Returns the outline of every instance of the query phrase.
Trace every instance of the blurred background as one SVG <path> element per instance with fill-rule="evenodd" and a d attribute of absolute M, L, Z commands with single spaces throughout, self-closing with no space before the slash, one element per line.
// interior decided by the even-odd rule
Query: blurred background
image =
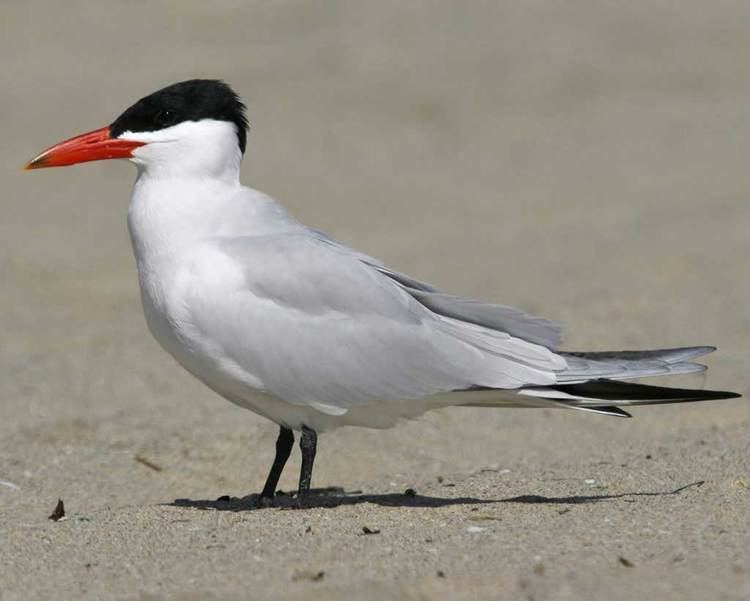
<path fill-rule="evenodd" d="M 0 178 L 3 209 L 0 232 L 0 466 L 31 491 L 104 505 L 126 496 L 131 503 L 158 503 L 180 496 L 247 493 L 260 488 L 272 453 L 277 428 L 217 397 L 186 374 L 151 340 L 142 317 L 125 218 L 134 169 L 124 161 L 24 173 L 23 162 L 61 139 L 108 124 L 133 101 L 167 84 L 194 77 L 225 78 L 248 103 L 251 128 L 242 181 L 279 199 L 297 218 L 447 291 L 519 306 L 565 323 L 566 349 L 589 350 L 716 344 L 708 375 L 680 383 L 748 392 L 750 168 L 750 4 L 740 0 L 453 2 L 346 1 L 90 2 L 5 2 L 0 10 Z M 730 402 L 638 410 L 634 421 L 559 412 L 445 410 L 387 432 L 341 430 L 323 437 L 316 482 L 379 490 L 446 471 L 455 473 L 492 464 L 534 465 L 640 448 L 710 429 L 731 438 L 750 423 L 746 403 Z M 146 454 L 165 468 L 158 481 L 131 460 L 134 453 Z M 0 503 L 20 515 L 24 507 L 0 491 Z M 296 461 L 286 471 L 282 487 L 294 485 Z"/>

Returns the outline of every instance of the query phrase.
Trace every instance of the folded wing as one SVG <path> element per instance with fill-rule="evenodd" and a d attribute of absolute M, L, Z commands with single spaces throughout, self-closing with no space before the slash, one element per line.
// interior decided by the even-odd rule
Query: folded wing
<path fill-rule="evenodd" d="M 211 254 L 190 272 L 204 287 L 190 286 L 194 292 L 188 303 L 190 331 L 198 347 L 211 349 L 218 366 L 237 379 L 260 383 L 262 389 L 291 403 L 312 404 L 321 410 L 338 414 L 352 406 L 374 400 L 414 399 L 473 386 L 515 389 L 530 385 L 549 385 L 557 382 L 556 373 L 566 368 L 566 360 L 545 347 L 516 337 L 510 333 L 434 312 L 394 279 L 352 253 L 302 233 L 229 239 L 216 242 Z M 210 277 L 220 269 L 224 275 L 220 278 Z M 218 287 L 204 285 L 215 280 Z"/>

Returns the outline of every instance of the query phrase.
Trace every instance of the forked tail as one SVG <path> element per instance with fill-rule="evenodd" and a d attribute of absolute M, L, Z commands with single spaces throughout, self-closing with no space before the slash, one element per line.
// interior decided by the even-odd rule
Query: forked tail
<path fill-rule="evenodd" d="M 629 413 L 622 408 L 631 406 L 691 402 L 735 398 L 742 396 L 734 392 L 707 390 L 674 388 L 648 385 L 604 379 L 600 379 L 582 383 L 557 385 L 549 387 L 522 389 L 519 394 L 547 399 L 565 407 L 624 417 L 630 417 Z"/>
<path fill-rule="evenodd" d="M 528 387 L 517 390 L 513 401 L 505 397 L 494 401 L 486 394 L 491 391 L 484 389 L 485 395 L 478 394 L 472 405 L 491 406 L 551 407 L 568 408 L 623 417 L 631 417 L 623 407 L 643 405 L 677 403 L 736 398 L 742 396 L 736 392 L 674 388 L 641 384 L 624 381 L 635 378 L 692 373 L 704 371 L 705 365 L 692 362 L 694 358 L 713 352 L 715 347 L 703 346 L 661 350 L 572 353 L 561 352 L 570 367 L 558 375 L 558 383 L 553 385 Z"/>

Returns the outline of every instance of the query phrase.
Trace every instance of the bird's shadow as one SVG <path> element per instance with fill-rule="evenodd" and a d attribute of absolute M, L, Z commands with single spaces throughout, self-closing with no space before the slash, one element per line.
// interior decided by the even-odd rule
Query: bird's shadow
<path fill-rule="evenodd" d="M 691 488 L 697 488 L 703 485 L 706 481 L 696 481 L 668 491 L 640 492 L 631 492 L 611 494 L 591 495 L 578 495 L 562 497 L 548 497 L 540 495 L 523 495 L 500 500 L 500 502 L 511 503 L 540 504 L 582 504 L 621 499 L 627 502 L 635 502 L 634 497 L 658 497 L 678 495 L 684 491 Z"/>
<path fill-rule="evenodd" d="M 405 493 L 363 494 L 359 491 L 346 491 L 340 487 L 331 487 L 311 490 L 311 496 L 304 501 L 301 508 L 328 508 L 365 503 L 371 503 L 386 507 L 429 508 L 463 505 L 486 505 L 500 503 L 567 505 L 593 503 L 616 500 L 635 502 L 637 497 L 661 497 L 678 495 L 687 489 L 701 487 L 705 481 L 696 481 L 673 490 L 648 492 L 630 492 L 610 494 L 580 495 L 557 497 L 530 494 L 498 499 L 481 499 L 473 497 L 437 497 L 417 494 L 410 490 Z M 240 512 L 265 508 L 258 505 L 258 495 L 254 494 L 241 498 L 224 496 L 214 500 L 177 499 L 167 506 L 195 508 L 196 509 Z M 301 507 L 294 495 L 280 491 L 274 499 L 272 507 L 279 509 L 297 509 Z"/>

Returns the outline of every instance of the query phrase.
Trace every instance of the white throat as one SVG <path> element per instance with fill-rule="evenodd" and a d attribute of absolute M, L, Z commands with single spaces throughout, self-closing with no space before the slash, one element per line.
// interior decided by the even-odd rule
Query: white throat
<path fill-rule="evenodd" d="M 139 178 L 144 177 L 157 179 L 202 180 L 208 179 L 221 180 L 228 183 L 238 183 L 240 166 L 242 155 L 238 143 L 236 126 L 230 122 L 206 119 L 199 121 L 186 121 L 170 127 L 151 132 L 133 132 L 127 131 L 120 135 L 119 139 L 139 141 L 146 144 L 134 150 L 132 161 L 139 168 Z"/>
<path fill-rule="evenodd" d="M 181 254 L 201 240 L 222 234 L 228 223 L 232 223 L 230 206 L 235 204 L 238 193 L 241 189 L 239 178 L 242 154 L 239 147 L 235 125 L 226 121 L 203 120 L 196 122 L 183 122 L 171 127 L 151 132 L 125 132 L 119 138 L 144 142 L 145 145 L 136 149 L 131 160 L 138 168 L 138 174 L 134 187 L 128 214 L 128 222 L 135 255 L 140 270 L 154 261 L 161 263 L 168 255 Z"/>

